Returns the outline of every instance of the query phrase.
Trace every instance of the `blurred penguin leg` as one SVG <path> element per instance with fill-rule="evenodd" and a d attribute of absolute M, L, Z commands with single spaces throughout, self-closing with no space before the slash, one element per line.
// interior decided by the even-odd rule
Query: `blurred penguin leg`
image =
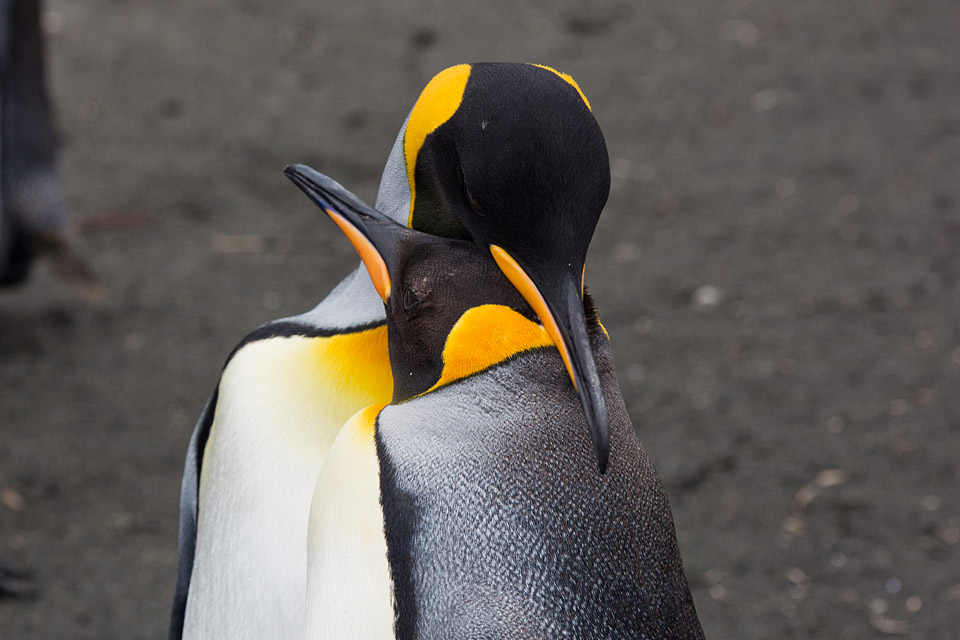
<path fill-rule="evenodd" d="M 8 231 L 7 249 L 15 260 L 6 260 L 13 268 L 7 278 L 0 277 L 0 284 L 13 284 L 26 277 L 31 259 L 38 255 L 46 256 L 57 275 L 95 297 L 99 289 L 86 257 L 78 232 L 70 220 L 70 212 L 56 167 L 56 137 L 53 125 L 51 106 L 46 86 L 43 33 L 41 27 L 41 6 L 39 0 L 3 0 L 2 7 L 4 18 L 2 44 L 3 58 L 0 64 L 0 187 L 5 225 Z"/>

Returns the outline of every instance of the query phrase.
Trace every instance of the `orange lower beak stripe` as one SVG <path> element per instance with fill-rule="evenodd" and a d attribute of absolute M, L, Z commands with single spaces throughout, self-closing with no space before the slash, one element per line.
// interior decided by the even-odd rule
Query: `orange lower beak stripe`
<path fill-rule="evenodd" d="M 557 323 L 546 302 L 539 290 L 521 266 L 501 247 L 494 245 L 490 245 L 490 251 L 496 263 L 508 279 L 528 303 L 540 319 L 549 335 L 559 351 L 575 389 L 577 385 L 573 370 L 571 357 Z"/>
<path fill-rule="evenodd" d="M 331 209 L 325 208 L 326 212 L 348 238 L 365 265 L 375 288 L 385 304 L 391 295 L 391 283 L 387 267 L 383 259 L 372 243 L 353 225 L 344 217 Z"/>

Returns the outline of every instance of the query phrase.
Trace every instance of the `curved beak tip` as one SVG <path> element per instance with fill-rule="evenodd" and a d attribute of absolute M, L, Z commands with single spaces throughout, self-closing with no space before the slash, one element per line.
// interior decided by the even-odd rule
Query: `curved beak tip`
<path fill-rule="evenodd" d="M 609 452 L 608 448 L 603 450 L 597 450 L 598 458 L 598 466 L 600 475 L 604 475 L 607 471 L 609 460 Z"/>
<path fill-rule="evenodd" d="M 608 468 L 610 447 L 608 418 L 605 411 L 600 415 L 590 416 L 589 425 L 597 460 L 600 475 L 604 475 Z"/>

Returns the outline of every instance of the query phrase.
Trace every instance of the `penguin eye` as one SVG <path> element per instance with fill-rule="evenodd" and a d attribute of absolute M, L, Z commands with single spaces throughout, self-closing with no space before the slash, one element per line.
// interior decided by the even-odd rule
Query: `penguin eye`
<path fill-rule="evenodd" d="M 402 302 L 404 310 L 411 311 L 420 305 L 420 297 L 410 288 L 405 288 L 403 294 Z"/>
<path fill-rule="evenodd" d="M 478 200 L 464 183 L 464 193 L 467 200 L 474 212 L 481 216 L 485 216 L 485 213 Z"/>

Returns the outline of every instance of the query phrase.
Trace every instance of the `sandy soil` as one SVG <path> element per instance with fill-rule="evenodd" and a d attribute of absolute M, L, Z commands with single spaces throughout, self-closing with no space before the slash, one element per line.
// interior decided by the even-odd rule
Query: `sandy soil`
<path fill-rule="evenodd" d="M 451 63 L 478 60 L 537 60 L 568 71 L 580 81 L 608 138 L 614 185 L 588 261 L 587 278 L 613 340 L 620 380 L 634 422 L 669 491 L 689 579 L 708 638 L 874 638 L 892 634 L 934 640 L 960 637 L 960 125 L 960 5 L 954 0 L 635 2 L 484 2 L 454 9 L 455 3 L 210 0 L 55 0 L 48 3 L 52 80 L 63 135 L 62 174 L 109 292 L 101 306 L 75 298 L 40 268 L 28 287 L 0 294 L 0 554 L 32 569 L 41 593 L 34 601 L 0 600 L 1 638 L 160 638 L 165 632 L 175 570 L 178 485 L 186 442 L 226 355 L 243 334 L 265 321 L 311 308 L 356 261 L 349 246 L 280 173 L 286 162 L 308 162 L 372 200 L 383 162 L 409 107 L 430 76 Z"/>

